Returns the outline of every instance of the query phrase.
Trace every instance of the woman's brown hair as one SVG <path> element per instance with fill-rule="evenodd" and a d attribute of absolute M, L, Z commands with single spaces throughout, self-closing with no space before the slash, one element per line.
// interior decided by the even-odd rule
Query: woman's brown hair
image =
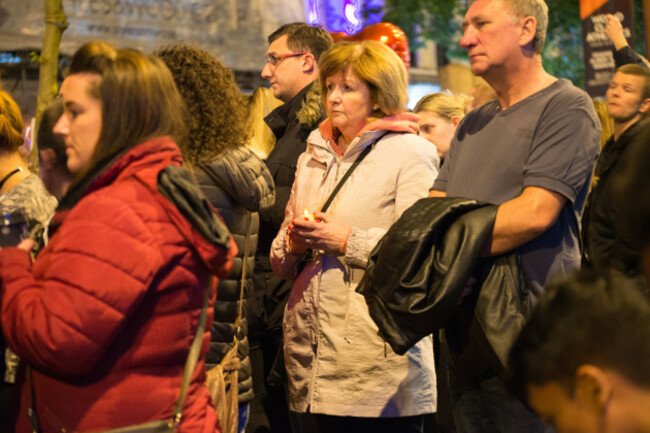
<path fill-rule="evenodd" d="M 180 144 L 187 162 L 194 166 L 210 160 L 227 148 L 245 145 L 249 133 L 247 125 L 247 110 L 232 71 L 207 52 L 194 46 L 184 45 L 174 45 L 162 49 L 155 54 L 167 65 L 188 108 L 186 122 L 189 132 L 186 139 Z"/>
<path fill-rule="evenodd" d="M 361 42 L 339 42 L 323 54 L 319 62 L 319 68 L 320 84 L 322 89 L 323 105 L 326 106 L 327 96 L 327 78 L 339 73 L 349 70 L 367 85 L 370 91 L 371 101 L 378 106 L 372 116 L 377 117 L 383 117 L 405 111 L 408 98 L 407 88 L 408 84 L 408 76 L 404 63 L 392 49 L 377 41 L 368 40 Z"/>
<path fill-rule="evenodd" d="M 109 50 L 100 50 L 99 54 L 92 56 L 85 56 L 77 63 L 73 60 L 71 67 L 72 73 L 93 73 L 101 76 L 101 81 L 96 85 L 89 88 L 90 96 L 101 101 L 102 107 L 102 126 L 89 169 L 93 167 L 101 161 L 155 137 L 168 136 L 177 142 L 184 139 L 186 132 L 184 123 L 185 113 L 185 105 L 165 64 L 155 56 L 147 55 L 132 49 L 115 50 L 114 56 Z"/>

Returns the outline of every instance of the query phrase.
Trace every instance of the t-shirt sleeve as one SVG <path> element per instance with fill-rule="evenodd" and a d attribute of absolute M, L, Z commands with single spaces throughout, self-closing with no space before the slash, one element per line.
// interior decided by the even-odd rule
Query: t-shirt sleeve
<path fill-rule="evenodd" d="M 572 203 L 589 177 L 598 154 L 601 127 L 590 106 L 591 103 L 585 95 L 573 95 L 569 98 L 561 94 L 549 102 L 537 127 L 529 156 L 524 166 L 523 177 L 523 187 L 540 187 L 561 194 Z"/>
<path fill-rule="evenodd" d="M 447 180 L 449 176 L 449 169 L 453 156 L 454 149 L 457 144 L 456 138 L 454 137 L 451 142 L 449 151 L 445 157 L 445 160 L 430 190 L 437 190 L 441 191 L 446 192 L 447 188 Z"/>

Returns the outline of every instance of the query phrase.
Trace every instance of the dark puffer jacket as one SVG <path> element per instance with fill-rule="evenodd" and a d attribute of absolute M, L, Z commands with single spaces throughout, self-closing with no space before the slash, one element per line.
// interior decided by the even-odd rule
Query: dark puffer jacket
<path fill-rule="evenodd" d="M 264 162 L 246 147 L 226 149 L 208 164 L 202 164 L 196 171 L 197 182 L 207 198 L 222 216 L 236 243 L 239 251 L 233 262 L 232 270 L 228 278 L 220 280 L 217 292 L 217 299 L 214 310 L 214 319 L 211 329 L 211 338 L 210 349 L 206 357 L 206 364 L 208 369 L 221 361 L 232 345 L 239 302 L 243 261 L 246 248 L 246 238 L 249 233 L 246 261 L 246 277 L 241 325 L 237 336 L 239 341 L 238 353 L 241 363 L 239 374 L 239 403 L 243 403 L 253 400 L 252 368 L 249 356 L 248 323 L 246 318 L 249 300 L 253 297 L 253 286 L 254 256 L 258 242 L 259 222 L 258 211 L 272 206 L 275 199 L 275 190 L 273 180 Z"/>

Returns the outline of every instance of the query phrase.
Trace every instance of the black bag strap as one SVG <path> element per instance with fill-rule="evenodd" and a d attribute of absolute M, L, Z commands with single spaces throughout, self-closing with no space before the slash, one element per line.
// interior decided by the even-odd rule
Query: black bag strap
<path fill-rule="evenodd" d="M 30 390 L 29 396 L 30 400 L 30 406 L 27 410 L 27 414 L 30 420 L 32 428 L 32 433 L 41 433 L 40 424 L 38 416 L 36 412 L 35 401 L 34 389 L 32 379 L 32 374 L 31 367 L 27 366 L 27 378 Z"/>
<path fill-rule="evenodd" d="M 364 149 L 340 180 L 334 189 L 321 209 L 321 212 L 326 212 L 338 192 L 339 192 L 343 185 L 357 167 L 370 152 L 372 148 L 377 142 L 391 131 L 387 131 L 380 135 Z"/>
<path fill-rule="evenodd" d="M 182 411 L 188 388 L 198 360 L 203 341 L 203 335 L 206 327 L 207 315 L 207 309 L 211 293 L 211 288 L 213 277 L 210 275 L 204 296 L 204 300 L 197 329 L 185 363 L 179 397 L 174 406 L 173 413 L 173 424 L 176 428 L 180 423 L 182 415 Z"/>
<path fill-rule="evenodd" d="M 251 253 L 250 248 L 250 243 L 253 213 L 249 212 L 246 215 L 247 222 L 246 229 L 246 234 L 244 248 L 244 253 L 242 259 L 242 273 L 240 281 L 240 292 L 237 317 L 235 323 L 235 340 L 239 333 L 243 312 L 243 300 L 246 281 L 247 266 L 247 262 Z"/>

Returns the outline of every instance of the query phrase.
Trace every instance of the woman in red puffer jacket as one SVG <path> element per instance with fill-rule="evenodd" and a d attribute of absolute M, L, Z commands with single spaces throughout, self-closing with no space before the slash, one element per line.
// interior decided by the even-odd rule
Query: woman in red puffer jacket
<path fill-rule="evenodd" d="M 42 433 L 102 431 L 157 420 L 169 420 L 178 397 L 187 356 L 198 327 L 206 289 L 211 284 L 211 299 L 207 317 L 211 317 L 215 283 L 211 275 L 227 276 L 236 247 L 221 220 L 203 198 L 186 171 L 180 168 L 182 157 L 174 141 L 182 135 L 183 104 L 168 70 L 158 59 L 133 50 L 104 50 L 91 56 L 87 45 L 73 59 L 70 75 L 62 88 L 65 111 L 53 130 L 65 139 L 69 170 L 77 177 L 59 206 L 50 229 L 50 241 L 32 264 L 29 255 L 31 241 L 0 251 L 0 276 L 2 287 L 2 326 L 9 345 L 31 368 L 36 411 Z M 184 433 L 214 433 L 216 418 L 204 381 L 205 369 L 204 358 L 209 344 L 209 329 L 205 329 L 197 366 L 193 371 L 177 431 Z M 21 409 L 16 432 L 31 432 L 30 420 L 24 415 L 31 405 L 29 381 L 21 392 Z"/>

